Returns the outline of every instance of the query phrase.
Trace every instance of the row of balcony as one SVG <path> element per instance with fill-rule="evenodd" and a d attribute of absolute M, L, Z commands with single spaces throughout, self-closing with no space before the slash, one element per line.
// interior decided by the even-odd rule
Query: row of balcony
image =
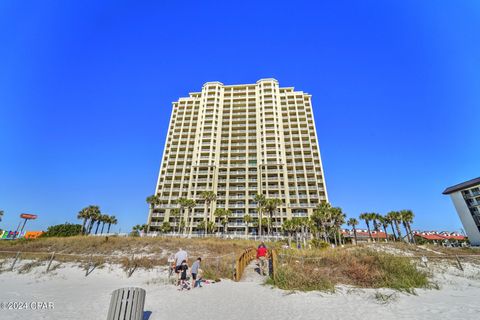
<path fill-rule="evenodd" d="M 218 208 L 245 208 L 247 207 L 252 208 L 256 208 L 258 204 L 237 204 L 225 204 L 217 203 L 216 206 Z M 283 204 L 278 207 L 281 208 L 286 207 L 295 208 L 313 208 L 317 206 L 319 204 L 315 203 L 291 203 L 286 206 Z M 164 209 L 173 208 L 179 208 L 178 204 L 173 203 L 171 204 L 160 204 L 155 206 L 155 208 L 159 209 L 166 208 Z M 195 209 L 202 209 L 206 207 L 202 204 L 195 206 Z"/>
<path fill-rule="evenodd" d="M 250 186 L 247 188 L 243 186 L 231 186 L 227 188 L 225 183 L 220 183 L 217 188 L 217 189 L 222 191 L 227 190 L 237 191 L 240 190 L 257 190 L 257 186 Z M 289 185 L 289 189 L 307 190 L 314 191 L 318 190 L 323 192 L 323 187 L 317 187 L 315 183 L 314 185 Z M 173 182 L 171 181 L 165 181 L 162 187 L 163 190 L 180 191 L 185 191 L 187 190 L 174 187 L 170 184 L 164 184 L 168 182 Z M 270 190 L 283 190 L 283 182 L 280 186 L 277 184 L 264 186 L 265 189 Z M 192 191 L 200 190 L 206 186 L 199 186 L 196 188 L 191 188 Z M 173 181 L 174 184 L 180 184 L 180 181 Z M 184 183 L 188 183 L 188 181 L 184 181 Z"/>
<path fill-rule="evenodd" d="M 246 195 L 228 195 L 230 196 L 222 195 L 218 195 L 216 199 L 219 200 L 239 200 L 254 199 L 256 194 L 251 194 L 247 197 Z M 289 197 L 291 199 L 317 199 L 322 198 L 315 194 L 300 194 L 298 195 L 294 194 L 290 194 Z M 282 197 L 278 194 L 269 194 L 268 197 L 271 198 L 279 198 Z M 171 199 L 171 197 L 166 196 L 162 196 L 158 198 L 161 200 L 167 200 L 167 201 Z M 198 199 L 201 200 L 203 199 Z"/>

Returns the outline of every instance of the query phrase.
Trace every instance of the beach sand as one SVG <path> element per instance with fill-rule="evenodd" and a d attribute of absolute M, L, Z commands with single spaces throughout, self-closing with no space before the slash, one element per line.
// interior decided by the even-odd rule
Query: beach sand
<path fill-rule="evenodd" d="M 380 319 L 478 319 L 480 312 L 480 270 L 478 266 L 466 264 L 464 272 L 450 265 L 435 267 L 436 273 L 434 280 L 441 289 L 416 290 L 417 295 L 406 294 L 387 289 L 358 289 L 345 286 L 338 286 L 334 294 L 316 292 L 298 293 L 284 291 L 259 283 L 258 279 L 236 283 L 230 280 L 226 280 L 189 291 L 178 291 L 175 286 L 166 284 L 166 271 L 162 269 L 150 270 L 136 270 L 129 279 L 125 272 L 117 266 L 106 266 L 100 269 L 96 269 L 86 278 L 84 270 L 73 264 L 67 263 L 53 271 L 45 274 L 45 266 L 39 266 L 27 273 L 4 271 L 0 274 L 0 301 L 4 303 L 9 302 L 52 302 L 55 308 L 47 310 L 0 310 L 0 319 L 85 319 L 89 320 L 106 319 L 111 292 L 119 287 L 136 286 L 146 289 L 145 319 L 153 320 L 168 319 L 220 320 L 233 319 L 283 319 L 287 320 L 302 319 Z M 390 298 L 384 303 L 376 297 L 377 291 Z"/>

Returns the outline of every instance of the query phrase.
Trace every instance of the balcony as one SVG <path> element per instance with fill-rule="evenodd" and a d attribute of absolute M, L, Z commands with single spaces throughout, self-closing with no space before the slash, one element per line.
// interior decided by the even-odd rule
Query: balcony
<path fill-rule="evenodd" d="M 289 206 L 289 207 L 294 208 L 315 208 L 317 204 L 300 203 L 291 203 Z"/>
<path fill-rule="evenodd" d="M 227 227 L 228 226 L 229 227 L 246 227 L 246 224 L 243 222 L 238 222 L 234 223 L 228 223 Z"/>

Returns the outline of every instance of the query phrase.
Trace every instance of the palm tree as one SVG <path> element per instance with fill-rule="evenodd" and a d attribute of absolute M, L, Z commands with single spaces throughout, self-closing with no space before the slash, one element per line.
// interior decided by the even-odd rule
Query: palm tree
<path fill-rule="evenodd" d="M 343 213 L 341 208 L 339 207 L 335 207 L 331 209 L 332 215 L 332 224 L 334 236 L 335 244 L 337 245 L 342 243 L 341 238 L 340 228 L 345 222 L 346 215 Z M 337 241 L 337 234 L 338 236 L 338 244 Z"/>
<path fill-rule="evenodd" d="M 355 244 L 356 246 L 357 244 L 357 236 L 356 227 L 359 223 L 357 219 L 353 218 L 351 218 L 347 221 L 347 225 L 351 226 L 354 232 Z"/>
<path fill-rule="evenodd" d="M 379 215 L 378 219 L 380 224 L 382 225 L 386 236 L 385 240 L 388 242 L 388 234 L 387 229 L 390 223 L 390 221 L 388 217 L 387 216 L 383 216 Z"/>
<path fill-rule="evenodd" d="M 229 221 L 229 217 L 232 215 L 231 211 L 227 209 L 228 210 L 224 210 L 224 213 L 222 217 L 221 223 L 223 227 L 223 231 L 225 235 L 228 232 L 227 227 Z"/>
<path fill-rule="evenodd" d="M 214 212 L 214 223 L 215 221 L 215 224 L 218 217 L 218 222 L 222 223 L 221 222 L 221 218 L 225 215 L 225 209 L 221 208 L 217 208 Z"/>
<path fill-rule="evenodd" d="M 87 221 L 89 218 L 89 211 L 87 206 L 86 208 L 84 208 L 80 211 L 79 212 L 77 216 L 77 219 L 83 219 L 82 230 L 81 228 L 81 233 L 84 234 L 86 233 L 86 225 Z M 3 216 L 3 212 L 2 210 L 2 214 Z"/>
<path fill-rule="evenodd" d="M 266 199 L 264 195 L 262 194 L 257 194 L 254 196 L 254 200 L 257 204 L 258 224 L 259 224 L 258 228 L 260 238 L 262 235 L 262 229 L 263 211 L 266 204 Z"/>
<path fill-rule="evenodd" d="M 92 206 L 87 207 L 88 211 L 88 218 L 90 219 L 89 223 L 88 232 L 86 233 L 90 234 L 95 223 L 100 217 L 101 216 L 101 212 L 99 207 L 94 205 L 90 205 Z"/>
<path fill-rule="evenodd" d="M 325 242 L 330 242 L 330 241 L 327 235 L 327 224 L 329 224 L 331 220 L 332 214 L 332 208 L 330 204 L 330 203 L 325 202 L 321 202 L 315 209 L 313 214 L 311 218 L 317 229 L 317 233 L 321 231 L 323 233 L 323 237 Z M 317 235 L 317 238 L 319 238 L 319 235 Z"/>
<path fill-rule="evenodd" d="M 379 221 L 381 217 L 381 215 L 377 213 L 370 213 L 371 221 L 372 221 L 374 226 L 374 230 L 376 233 L 377 238 L 376 241 L 379 242 L 380 223 Z"/>
<path fill-rule="evenodd" d="M 95 234 L 97 234 L 100 224 L 101 224 L 103 215 L 100 213 L 97 215 L 96 216 L 95 220 L 97 223 L 97 225 L 95 230 Z"/>
<path fill-rule="evenodd" d="M 143 231 L 145 232 L 147 228 L 147 225 L 146 224 L 140 225 L 136 224 L 138 225 L 133 226 L 132 228 L 132 232 L 140 233 L 138 232 Z"/>
<path fill-rule="evenodd" d="M 114 216 L 110 216 L 108 222 L 107 234 L 108 233 L 110 233 L 110 228 L 112 224 L 115 225 L 118 223 L 117 218 Z"/>
<path fill-rule="evenodd" d="M 310 219 L 305 217 L 301 217 L 299 218 L 295 218 L 296 222 L 295 220 L 296 231 L 299 231 L 301 235 L 301 242 L 302 242 L 305 247 L 306 245 L 306 234 L 307 236 L 309 230 L 313 230 L 314 227 L 315 229 L 315 223 Z"/>
<path fill-rule="evenodd" d="M 370 240 L 373 241 L 372 234 L 371 236 L 370 223 L 369 225 L 371 218 L 372 220 L 372 215 L 369 213 L 363 213 L 358 217 L 362 220 L 364 220 L 367 226 L 368 231 Z"/>
<path fill-rule="evenodd" d="M 185 209 L 187 206 L 188 199 L 183 197 L 181 197 L 176 200 L 176 201 L 180 208 L 180 215 L 182 216 L 182 220 L 185 221 L 186 217 L 187 219 Z M 185 233 L 185 230 L 183 230 L 183 233 Z M 180 234 L 180 229 L 179 232 Z"/>
<path fill-rule="evenodd" d="M 178 208 L 175 208 L 170 211 L 170 215 L 174 218 L 174 221 L 176 225 L 178 228 L 178 233 L 180 233 L 180 227 L 178 219 L 180 216 L 180 212 Z M 176 230 L 174 227 L 173 230 L 174 234 L 176 231 Z"/>
<path fill-rule="evenodd" d="M 151 195 L 146 198 L 146 202 L 150 205 L 150 210 L 153 211 L 155 206 L 159 204 L 160 203 L 160 199 L 159 196 L 155 195 Z"/>
<path fill-rule="evenodd" d="M 159 205 L 161 202 L 160 197 L 157 195 L 151 195 L 146 198 L 146 202 L 149 204 L 149 208 L 150 212 L 156 212 L 155 206 Z M 149 222 L 147 228 L 147 232 L 149 232 L 150 228 L 150 219 L 149 217 Z"/>
<path fill-rule="evenodd" d="M 108 223 L 110 217 L 108 215 L 104 214 L 100 216 L 100 222 L 102 223 L 101 234 L 103 234 L 103 230 L 104 230 L 105 223 Z"/>
<path fill-rule="evenodd" d="M 395 213 L 396 212 L 392 211 L 388 213 L 387 212 L 386 218 L 389 222 L 391 227 L 393 236 L 395 241 L 397 241 L 397 236 L 395 232 L 394 224 L 395 218 Z"/>
<path fill-rule="evenodd" d="M 160 228 L 160 230 L 161 232 L 166 233 L 170 232 L 170 231 L 172 228 L 169 222 L 168 221 L 164 221 Z"/>
<path fill-rule="evenodd" d="M 190 216 L 189 237 L 190 236 L 192 235 L 194 218 L 194 212 L 193 208 L 197 207 L 196 206 L 196 201 L 192 199 L 187 199 L 186 204 L 187 211 Z"/>
<path fill-rule="evenodd" d="M 400 212 L 396 211 L 393 211 L 388 214 L 392 217 L 396 228 L 398 239 L 400 241 L 402 241 L 402 235 L 400 227 L 400 223 L 402 219 Z"/>
<path fill-rule="evenodd" d="M 291 246 L 291 241 L 292 233 L 296 231 L 297 227 L 296 223 L 291 219 L 287 219 L 286 221 L 285 219 L 282 225 L 282 230 L 287 233 L 288 237 L 288 242 L 290 248 Z"/>
<path fill-rule="evenodd" d="M 207 234 L 209 233 L 213 233 L 216 227 L 216 224 L 212 221 L 204 221 L 206 220 L 202 221 L 198 224 L 197 228 L 201 230 L 205 230 Z"/>
<path fill-rule="evenodd" d="M 213 234 L 216 230 L 217 227 L 215 222 L 211 221 L 209 221 L 207 225 L 207 229 L 209 233 Z"/>
<path fill-rule="evenodd" d="M 268 226 L 269 224 L 269 219 L 267 217 L 263 217 L 260 221 L 260 219 L 257 219 L 253 224 L 253 226 L 257 228 L 259 230 L 259 234 L 262 233 L 264 233 L 265 226 Z"/>
<path fill-rule="evenodd" d="M 268 233 L 269 235 L 273 235 L 273 228 L 271 225 L 273 222 L 273 216 L 277 209 L 282 203 L 282 201 L 280 199 L 276 198 L 267 199 L 267 200 L 265 204 L 265 213 L 266 211 L 269 215 L 270 222 L 268 226 Z"/>
<path fill-rule="evenodd" d="M 296 239 L 298 245 L 298 233 L 302 231 L 303 230 L 304 222 L 304 218 L 297 217 L 293 217 L 292 220 L 292 224 L 294 228 L 295 239 Z M 313 221 L 312 224 L 314 225 Z"/>
<path fill-rule="evenodd" d="M 411 228 L 410 224 L 412 223 L 414 216 L 414 215 L 413 211 L 409 210 L 402 210 L 400 211 L 401 215 L 403 224 L 407 234 L 408 238 L 411 243 L 415 243 L 415 241 Z"/>
<path fill-rule="evenodd" d="M 253 221 L 253 217 L 251 215 L 247 214 L 246 214 L 243 219 L 246 224 L 246 231 L 247 235 L 249 231 L 249 224 Z"/>
<path fill-rule="evenodd" d="M 200 196 L 205 202 L 205 217 L 204 221 L 208 222 L 210 220 L 211 208 L 210 206 L 212 202 L 216 200 L 216 194 L 212 191 L 203 191 Z M 207 233 L 207 229 L 205 229 L 205 234 Z"/>

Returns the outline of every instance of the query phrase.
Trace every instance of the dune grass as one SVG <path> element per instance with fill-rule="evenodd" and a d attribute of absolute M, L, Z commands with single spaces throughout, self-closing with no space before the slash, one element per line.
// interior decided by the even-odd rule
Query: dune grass
<path fill-rule="evenodd" d="M 34 261 L 44 261 L 49 259 L 51 253 L 55 251 L 55 262 L 79 262 L 83 267 L 93 263 L 100 266 L 106 263 L 118 264 L 126 271 L 135 266 L 142 269 L 150 269 L 158 267 L 167 267 L 167 258 L 181 248 L 185 249 L 189 254 L 192 263 L 198 257 L 202 257 L 202 268 L 206 277 L 211 279 L 232 278 L 235 258 L 246 248 L 257 245 L 254 241 L 244 240 L 233 240 L 210 238 L 160 238 L 120 237 L 98 237 L 76 236 L 74 237 L 58 238 L 52 237 L 26 240 L 22 239 L 10 241 L 0 241 L 0 251 L 6 251 L 10 253 L 0 253 L 0 258 L 12 258 L 16 252 L 22 252 L 21 259 L 28 259 Z"/>
<path fill-rule="evenodd" d="M 397 256 L 382 252 L 377 252 L 364 248 L 350 248 L 342 249 L 335 249 L 299 251 L 280 251 L 275 276 L 273 283 L 281 289 L 306 291 L 317 290 L 333 292 L 336 285 L 343 284 L 363 288 L 390 288 L 405 292 L 414 293 L 414 288 L 425 288 L 430 286 L 427 274 L 416 267 L 409 258 Z"/>
<path fill-rule="evenodd" d="M 55 237 L 32 239 L 22 239 L 10 241 L 0 241 L 0 250 L 15 251 L 25 251 L 58 252 L 72 254 L 113 254 L 116 252 L 127 255 L 136 254 L 166 254 L 176 252 L 180 246 L 193 255 L 205 254 L 218 255 L 222 255 L 230 253 L 239 253 L 247 247 L 256 243 L 248 240 L 231 240 L 211 238 L 195 238 L 191 239 L 183 238 L 161 238 L 133 237 L 99 237 L 75 236 L 73 237 L 59 238 Z"/>

